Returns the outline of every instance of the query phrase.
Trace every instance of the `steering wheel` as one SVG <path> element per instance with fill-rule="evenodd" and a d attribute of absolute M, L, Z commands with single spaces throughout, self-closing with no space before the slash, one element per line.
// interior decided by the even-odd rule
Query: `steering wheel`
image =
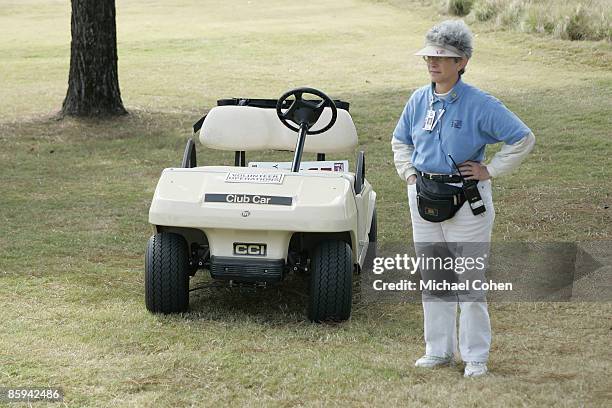
<path fill-rule="evenodd" d="M 320 117 L 325 107 L 330 107 L 332 111 L 332 116 L 330 122 L 324 127 L 318 130 L 312 132 L 308 131 L 307 133 L 313 135 L 322 133 L 328 130 L 335 124 L 337 117 L 337 108 L 333 100 L 321 91 L 313 88 L 303 87 L 288 91 L 279 98 L 276 107 L 277 114 L 282 123 L 290 129 L 294 131 L 298 132 L 301 125 L 306 125 L 307 130 L 315 124 Z M 303 94 L 310 94 L 323 99 L 319 102 L 303 99 Z M 295 97 L 286 111 L 281 110 L 290 96 Z M 288 122 L 290 121 L 297 125 L 297 127 Z"/>

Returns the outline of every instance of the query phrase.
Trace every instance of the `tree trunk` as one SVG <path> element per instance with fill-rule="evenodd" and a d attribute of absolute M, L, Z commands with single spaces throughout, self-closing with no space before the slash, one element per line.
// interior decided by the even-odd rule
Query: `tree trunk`
<path fill-rule="evenodd" d="M 118 81 L 115 9 L 115 0 L 72 0 L 71 37 L 71 55 L 67 94 L 64 100 L 61 113 L 65 115 L 92 117 L 110 116 L 128 114 L 122 103 Z"/>

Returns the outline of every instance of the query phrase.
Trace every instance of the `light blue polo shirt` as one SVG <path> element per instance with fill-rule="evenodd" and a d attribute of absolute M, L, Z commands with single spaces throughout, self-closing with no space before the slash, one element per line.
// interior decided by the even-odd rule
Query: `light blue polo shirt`
<path fill-rule="evenodd" d="M 445 99 L 437 98 L 433 91 L 433 84 L 421 88 L 415 91 L 408 101 L 393 133 L 393 137 L 402 142 L 415 147 L 412 157 L 412 162 L 416 169 L 427 173 L 450 174 L 458 174 L 449 157 L 449 153 L 457 164 L 469 160 L 481 162 L 485 159 L 485 145 L 501 142 L 512 145 L 532 132 L 516 115 L 509 110 L 497 99 L 473 86 L 466 84 L 460 79 Z M 423 129 L 427 112 L 430 107 L 430 101 L 438 119 L 441 109 L 445 110 L 432 132 Z"/>

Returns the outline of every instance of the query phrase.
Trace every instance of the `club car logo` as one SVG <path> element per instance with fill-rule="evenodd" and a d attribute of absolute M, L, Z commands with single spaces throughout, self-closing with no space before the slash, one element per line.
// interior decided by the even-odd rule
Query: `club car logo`
<path fill-rule="evenodd" d="M 231 203 L 242 203 L 265 204 L 269 204 L 271 200 L 271 197 L 267 196 L 254 195 L 238 194 L 228 194 L 226 197 L 226 202 Z"/>
<path fill-rule="evenodd" d="M 245 256 L 266 256 L 267 245 L 263 243 L 234 243 L 233 245 L 234 251 L 234 255 Z"/>
<path fill-rule="evenodd" d="M 245 194 L 226 194 L 206 193 L 204 197 L 204 202 L 228 203 L 231 204 L 247 204 L 270 205 L 275 205 L 292 206 L 292 197 L 291 197 Z"/>

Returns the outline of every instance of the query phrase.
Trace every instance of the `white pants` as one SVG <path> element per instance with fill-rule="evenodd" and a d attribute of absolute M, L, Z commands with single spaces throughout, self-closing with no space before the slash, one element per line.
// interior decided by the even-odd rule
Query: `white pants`
<path fill-rule="evenodd" d="M 422 298 L 424 313 L 424 335 L 427 355 L 442 357 L 453 356 L 457 348 L 457 334 L 456 325 L 458 304 L 461 310 L 459 324 L 459 350 L 463 361 L 487 362 L 491 341 L 491 330 L 486 300 L 482 297 L 480 301 L 470 301 L 469 297 L 465 298 L 454 294 L 439 296 L 424 293 Z M 435 223 L 424 220 L 418 212 L 415 185 L 408 185 L 408 193 L 415 247 L 419 256 L 419 243 L 439 243 L 444 242 L 453 243 L 485 243 L 488 251 L 495 214 L 491 195 L 491 181 L 479 181 L 478 187 L 486 207 L 486 213 L 475 216 L 466 202 L 451 220 Z"/>

